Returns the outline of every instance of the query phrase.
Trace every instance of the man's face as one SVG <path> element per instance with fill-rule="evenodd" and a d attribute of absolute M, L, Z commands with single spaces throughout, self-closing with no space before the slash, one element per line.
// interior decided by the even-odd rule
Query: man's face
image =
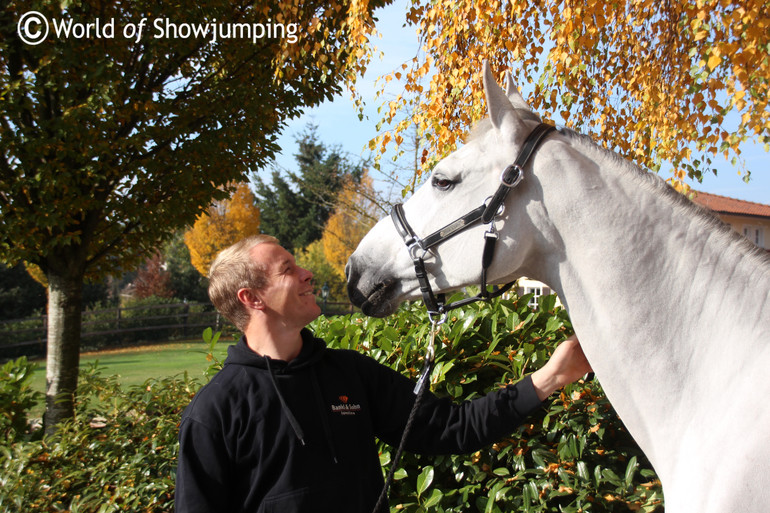
<path fill-rule="evenodd" d="M 262 243 L 251 249 L 252 258 L 266 265 L 268 280 L 267 285 L 257 293 L 265 305 L 265 312 L 289 326 L 296 326 L 303 327 L 320 315 L 321 311 L 315 300 L 311 281 L 313 273 L 297 265 L 293 256 L 278 244 L 272 243 Z"/>

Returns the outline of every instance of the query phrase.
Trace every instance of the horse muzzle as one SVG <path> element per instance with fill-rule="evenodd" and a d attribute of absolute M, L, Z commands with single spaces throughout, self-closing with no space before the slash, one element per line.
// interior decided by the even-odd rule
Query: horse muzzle
<path fill-rule="evenodd" d="M 350 301 L 366 315 L 373 317 L 385 317 L 395 312 L 399 306 L 398 293 L 400 286 L 399 281 L 394 278 L 378 278 L 377 273 L 371 272 L 372 267 L 358 264 L 354 253 L 349 259 L 345 269 L 347 281 L 347 290 Z"/>

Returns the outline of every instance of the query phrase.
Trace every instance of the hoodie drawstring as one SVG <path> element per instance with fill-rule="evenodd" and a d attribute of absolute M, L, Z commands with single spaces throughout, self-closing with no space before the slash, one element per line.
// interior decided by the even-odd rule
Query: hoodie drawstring
<path fill-rule="evenodd" d="M 324 401 L 321 392 L 320 382 L 317 375 L 315 368 L 311 368 L 311 372 L 313 381 L 313 388 L 322 424 L 324 431 L 324 435 L 334 463 L 338 463 L 336 452 L 333 441 L 332 434 L 328 418 L 328 414 L 324 407 Z M 271 366 L 271 359 L 267 356 L 265 356 L 266 363 L 269 376 L 277 394 L 283 411 L 302 446 L 306 445 L 304 433 L 298 421 L 289 408 L 279 387 Z"/>
<path fill-rule="evenodd" d="M 270 364 L 271 360 L 268 356 L 264 356 L 266 361 L 268 373 L 275 389 L 284 412 L 297 437 L 303 446 L 305 445 L 304 433 L 299 423 L 287 405 L 278 385 L 274 375 Z"/>

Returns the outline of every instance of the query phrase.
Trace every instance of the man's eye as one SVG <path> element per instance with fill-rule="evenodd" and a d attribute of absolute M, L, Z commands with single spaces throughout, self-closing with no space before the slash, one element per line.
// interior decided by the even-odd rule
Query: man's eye
<path fill-rule="evenodd" d="M 440 190 L 444 191 L 448 191 L 454 186 L 456 182 L 447 178 L 443 177 L 434 176 L 431 182 L 433 187 Z"/>

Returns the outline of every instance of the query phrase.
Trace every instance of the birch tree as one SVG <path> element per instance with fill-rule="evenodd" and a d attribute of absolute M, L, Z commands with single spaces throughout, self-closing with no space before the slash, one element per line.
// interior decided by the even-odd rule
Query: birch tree
<path fill-rule="evenodd" d="M 748 140 L 769 146 L 770 140 L 770 4 L 763 0 L 702 0 L 687 2 L 648 0 L 625 0 L 618 2 L 563 0 L 528 1 L 412 0 L 405 20 L 418 31 L 422 46 L 413 59 L 382 78 L 382 86 L 394 81 L 403 84 L 402 94 L 383 103 L 383 126 L 388 128 L 370 142 L 370 147 L 380 153 L 400 145 L 408 128 L 415 124 L 426 146 L 421 155 L 421 172 L 452 150 L 472 126 L 485 114 L 480 68 L 483 59 L 489 60 L 501 83 L 506 71 L 511 71 L 532 107 L 548 121 L 574 128 L 641 165 L 657 171 L 668 161 L 672 166 L 670 180 L 679 186 L 686 176 L 697 179 L 714 170 L 719 158 L 741 166 L 741 144 Z M 749 179 L 749 170 L 742 169 L 744 179 Z"/>

